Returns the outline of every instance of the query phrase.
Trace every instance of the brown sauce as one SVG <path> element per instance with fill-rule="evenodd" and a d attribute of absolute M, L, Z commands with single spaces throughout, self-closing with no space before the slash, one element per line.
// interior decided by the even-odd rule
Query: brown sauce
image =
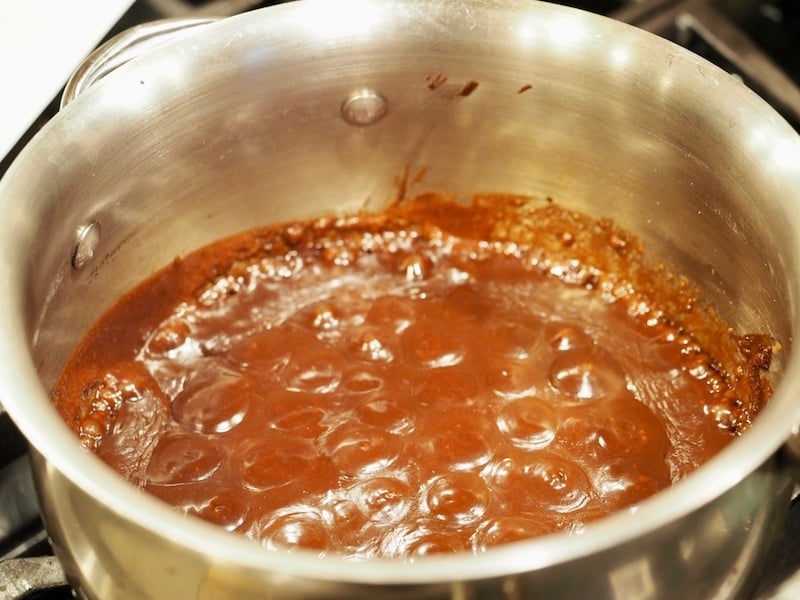
<path fill-rule="evenodd" d="M 359 558 L 416 556 L 433 552 L 480 551 L 495 544 L 557 531 L 580 531 L 589 521 L 636 504 L 688 474 L 746 429 L 768 394 L 769 340 L 761 336 L 737 337 L 699 301 L 690 283 L 644 266 L 639 241 L 607 221 L 595 221 L 549 204 L 499 196 L 478 198 L 469 206 L 436 195 L 392 206 L 385 214 L 323 219 L 264 229 L 223 241 L 180 259 L 126 296 L 91 331 L 66 366 L 53 394 L 54 403 L 87 446 L 131 481 L 179 509 L 255 539 L 270 548 L 302 547 Z"/>

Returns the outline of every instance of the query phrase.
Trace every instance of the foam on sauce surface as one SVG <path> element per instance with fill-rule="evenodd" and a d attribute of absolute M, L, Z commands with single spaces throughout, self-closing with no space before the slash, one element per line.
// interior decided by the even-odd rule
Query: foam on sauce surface
<path fill-rule="evenodd" d="M 434 552 L 481 551 L 495 544 L 561 530 L 580 531 L 588 521 L 634 505 L 694 470 L 746 428 L 768 392 L 762 376 L 770 361 L 768 341 L 760 336 L 735 337 L 696 302 L 686 283 L 643 268 L 637 240 L 611 224 L 513 198 L 478 199 L 473 207 L 430 197 L 392 207 L 387 214 L 302 222 L 239 236 L 181 259 L 124 298 L 89 334 L 65 369 L 52 398 L 87 446 L 131 481 L 180 509 L 251 537 L 271 548 L 303 547 L 355 557 L 413 557 Z"/>

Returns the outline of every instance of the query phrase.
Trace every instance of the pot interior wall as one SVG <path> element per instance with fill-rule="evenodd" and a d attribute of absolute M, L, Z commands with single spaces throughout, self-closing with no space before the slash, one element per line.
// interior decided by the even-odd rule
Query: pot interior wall
<path fill-rule="evenodd" d="M 480 190 L 546 197 L 597 216 L 608 216 L 642 236 L 654 257 L 666 257 L 701 284 L 712 303 L 740 329 L 769 330 L 788 348 L 794 302 L 787 280 L 796 277 L 796 265 L 782 247 L 796 243 L 792 217 L 780 200 L 789 191 L 763 138 L 784 125 L 771 115 L 752 117 L 758 101 L 742 90 L 731 98 L 728 76 L 649 34 L 602 29 L 596 17 L 576 13 L 569 21 L 544 7 L 533 21 L 512 8 L 499 18 L 491 4 L 469 16 L 437 13 L 422 18 L 414 9 L 384 18 L 377 12 L 344 29 L 276 7 L 240 27 L 235 17 L 130 64 L 69 105 L 48 133 L 48 178 L 32 182 L 26 223 L 32 239 L 27 307 L 41 373 L 49 386 L 78 338 L 123 291 L 173 258 L 210 241 L 261 224 L 325 212 L 377 207 L 405 194 L 436 188 L 466 196 Z M 387 102 L 387 115 L 370 126 L 352 125 L 342 118 L 342 103 L 352 92 L 368 87 Z M 76 232 L 92 219 L 101 225 L 101 238 L 94 260 L 80 272 L 69 265 Z"/>
<path fill-rule="evenodd" d="M 783 507 L 784 474 L 771 459 L 796 419 L 797 365 L 787 365 L 796 322 L 800 248 L 796 208 L 800 201 L 800 140 L 771 109 L 726 74 L 665 41 L 602 18 L 525 0 L 413 1 L 310 0 L 246 14 L 202 28 L 126 65 L 80 96 L 38 135 L 8 172 L 0 187 L 2 222 L 0 282 L 9 282 L 2 317 L 11 342 L 0 348 L 9 412 L 34 439 L 38 484 L 51 492 L 44 505 L 53 537 L 75 559 L 74 574 L 124 571 L 136 585 L 157 586 L 160 567 L 175 585 L 174 573 L 221 574 L 254 597 L 262 597 L 265 583 L 318 576 L 300 556 L 259 558 L 234 540 L 223 543 L 204 531 L 131 489 L 78 447 L 49 404 L 19 347 L 30 340 L 40 380 L 49 388 L 80 337 L 119 296 L 149 274 L 197 247 L 241 230 L 287 219 L 379 206 L 430 189 L 466 196 L 476 192 L 501 192 L 554 198 L 559 204 L 613 220 L 642 236 L 654 260 L 670 260 L 676 270 L 696 280 L 720 313 L 741 331 L 769 331 L 783 346 L 775 372 L 787 374 L 761 421 L 713 468 L 654 498 L 631 521 L 599 522 L 599 534 L 531 542 L 530 553 L 506 554 L 456 564 L 458 577 L 470 580 L 487 575 L 488 596 L 506 583 L 520 583 L 521 592 L 592 581 L 596 590 L 616 569 L 644 563 L 660 581 L 702 585 L 710 593 L 730 577 L 744 578 Z M 386 115 L 371 125 L 354 125 L 342 117 L 343 102 L 355 92 L 371 89 L 386 101 Z M 324 580 L 397 581 L 402 571 L 320 561 Z M 77 234 L 89 221 L 100 224 L 94 258 L 80 271 L 71 266 Z M 419 581 L 442 582 L 453 573 L 421 560 Z M 441 593 L 470 594 L 470 589 L 447 583 Z M 530 571 L 523 579 L 504 579 L 511 568 Z M 718 539 L 706 533 L 724 514 Z"/>

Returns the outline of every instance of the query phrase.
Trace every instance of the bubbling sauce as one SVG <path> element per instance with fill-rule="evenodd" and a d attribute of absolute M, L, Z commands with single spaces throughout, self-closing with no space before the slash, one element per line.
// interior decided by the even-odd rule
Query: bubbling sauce
<path fill-rule="evenodd" d="M 504 197 L 478 198 L 469 206 L 436 195 L 393 205 L 386 213 L 292 223 L 236 236 L 180 259 L 126 296 L 92 330 L 66 366 L 53 394 L 54 403 L 86 445 L 132 482 L 181 510 L 277 549 L 303 548 L 361 559 L 466 551 L 479 553 L 496 544 L 561 531 L 579 531 L 591 520 L 633 506 L 694 470 L 745 429 L 768 394 L 769 340 L 760 336 L 737 337 L 698 302 L 687 282 L 643 266 L 639 241 L 607 221 L 595 221 L 549 204 Z"/>

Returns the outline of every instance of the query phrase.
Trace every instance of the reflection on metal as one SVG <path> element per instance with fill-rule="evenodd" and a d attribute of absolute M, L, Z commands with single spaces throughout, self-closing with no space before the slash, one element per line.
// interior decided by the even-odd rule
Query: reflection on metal
<path fill-rule="evenodd" d="M 731 576 L 720 585 L 712 596 L 710 600 L 724 600 L 735 596 L 741 588 L 741 582 L 737 574 L 745 571 L 754 564 L 758 564 L 758 556 L 764 552 L 763 543 L 754 536 L 745 536 L 742 542 L 737 559 L 731 569 Z M 755 512 L 751 528 L 756 529 L 769 527 L 767 521 L 769 517 L 765 512 Z M 728 527 L 728 523 L 721 512 L 719 518 L 722 527 Z M 719 540 L 724 544 L 731 537 L 722 535 Z"/>
<path fill-rule="evenodd" d="M 210 0 L 203 2 L 184 0 L 146 0 L 145 4 L 149 5 L 160 14 L 169 17 L 206 16 L 228 16 L 240 13 L 262 4 L 259 0 Z"/>
<path fill-rule="evenodd" d="M 25 543 L 25 532 L 36 527 L 39 517 L 39 510 L 29 464 L 27 456 L 20 456 L 0 469 L 0 560 L 18 555 L 21 549 L 20 545 Z"/>
<path fill-rule="evenodd" d="M 16 559 L 0 562 L 0 597 L 6 600 L 21 600 L 33 591 L 44 591 L 64 588 L 68 585 L 65 576 L 58 561 L 55 557 L 37 557 Z"/>
<path fill-rule="evenodd" d="M 385 99 L 381 95 L 374 91 L 369 89 L 363 89 L 355 92 L 349 96 L 343 103 L 341 109 L 342 115 L 345 121 L 353 125 L 362 126 L 372 125 L 381 119 L 386 113 L 388 109 L 388 105 Z"/>
<path fill-rule="evenodd" d="M 643 557 L 611 571 L 608 576 L 614 598 L 618 600 L 648 600 L 656 597 L 657 588 L 654 581 L 649 557 Z"/>
<path fill-rule="evenodd" d="M 78 232 L 75 245 L 72 254 L 72 265 L 74 269 L 79 270 L 83 269 L 93 258 L 100 241 L 100 224 L 94 220 L 81 227 Z"/>
<path fill-rule="evenodd" d="M 647 0 L 628 4 L 610 16 L 671 39 L 686 47 L 692 35 L 698 36 L 733 67 L 735 73 L 740 75 L 772 104 L 795 122 L 800 124 L 800 89 L 745 32 L 710 0 Z"/>
<path fill-rule="evenodd" d="M 173 19 L 162 19 L 141 24 L 119 33 L 93 51 L 74 72 L 65 85 L 60 104 L 61 110 L 87 89 L 123 65 L 168 40 L 175 40 L 183 33 L 190 32 L 196 27 L 212 23 L 217 19 L 199 18 L 177 18 Z"/>

